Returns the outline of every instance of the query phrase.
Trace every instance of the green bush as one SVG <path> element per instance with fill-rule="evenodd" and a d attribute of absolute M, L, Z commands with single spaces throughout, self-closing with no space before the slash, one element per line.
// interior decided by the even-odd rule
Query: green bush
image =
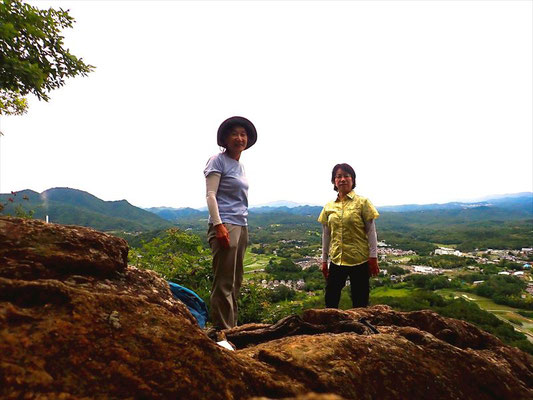
<path fill-rule="evenodd" d="M 447 288 L 452 287 L 452 283 L 448 279 L 446 276 L 429 275 L 419 274 L 413 274 L 406 277 L 404 281 L 412 283 L 415 287 L 429 290 L 433 290 Z"/>
<path fill-rule="evenodd" d="M 514 318 L 510 317 L 509 319 L 508 317 L 509 322 L 510 322 L 516 325 L 522 326 L 523 324 L 521 320 Z"/>
<path fill-rule="evenodd" d="M 496 275 L 487 277 L 485 281 L 474 288 L 472 292 L 480 296 L 491 298 L 496 303 L 524 309 L 533 310 L 533 302 L 531 298 L 527 299 L 523 299 L 520 297 L 527 285 L 525 282 L 514 276 L 509 276 Z"/>
<path fill-rule="evenodd" d="M 275 323 L 284 318 L 291 315 L 295 315 L 301 313 L 302 309 L 302 305 L 297 302 L 281 302 L 283 303 L 272 304 L 268 310 L 266 310 L 262 322 L 271 324 Z"/>
<path fill-rule="evenodd" d="M 519 314 L 527 318 L 533 318 L 533 311 L 524 311 L 520 310 L 519 312 L 518 310 L 518 315 Z"/>
<path fill-rule="evenodd" d="M 238 312 L 239 324 L 254 323 L 262 322 L 265 316 L 265 312 L 270 306 L 268 289 L 263 288 L 257 284 L 247 284 L 242 286 L 238 302 Z"/>
<path fill-rule="evenodd" d="M 392 265 L 388 266 L 382 266 L 382 263 L 380 263 L 380 268 L 382 269 L 386 269 L 389 276 L 392 275 L 404 275 L 408 273 L 409 271 L 401 267 Z"/>
<path fill-rule="evenodd" d="M 199 237 L 183 232 L 175 227 L 166 231 L 159 237 L 154 238 L 137 249 L 130 249 L 129 256 L 129 263 L 140 268 L 155 270 L 165 279 L 177 283 L 194 291 L 208 304 L 212 277 L 211 259 L 210 252 L 204 248 Z"/>
<path fill-rule="evenodd" d="M 514 341 L 510 343 L 509 344 L 518 348 L 523 351 L 533 355 L 533 343 L 526 339 L 525 339 Z"/>
<path fill-rule="evenodd" d="M 325 287 L 326 282 L 323 276 L 321 269 L 317 266 L 312 266 L 302 271 L 302 276 L 305 282 L 305 289 L 307 292 L 322 291 Z"/>
<path fill-rule="evenodd" d="M 471 265 L 475 265 L 476 261 L 474 259 L 466 257 L 461 257 L 453 255 L 433 255 L 435 256 L 425 257 L 421 256 L 417 257 L 413 257 L 409 263 L 412 265 L 425 265 L 430 266 L 435 268 L 448 269 L 470 266 Z"/>
<path fill-rule="evenodd" d="M 292 289 L 288 287 L 283 285 L 279 285 L 279 286 L 271 290 L 269 290 L 268 297 L 269 301 L 272 303 L 277 303 L 283 301 L 292 300 L 296 297 L 296 292 Z"/>

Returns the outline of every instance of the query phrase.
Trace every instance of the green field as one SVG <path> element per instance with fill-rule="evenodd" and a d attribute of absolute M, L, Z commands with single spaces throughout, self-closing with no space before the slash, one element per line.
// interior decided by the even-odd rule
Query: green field
<path fill-rule="evenodd" d="M 463 292 L 451 289 L 441 289 L 439 290 L 435 290 L 436 293 L 438 293 L 444 297 L 448 297 L 450 296 L 463 298 L 467 300 L 476 302 L 479 306 L 481 308 L 487 311 L 494 312 L 503 312 L 508 311 L 513 312 L 517 311 L 517 309 L 504 305 L 500 305 L 495 303 L 490 299 L 476 295 L 471 293 Z"/>
<path fill-rule="evenodd" d="M 473 294 L 454 290 L 452 289 L 442 289 L 434 291 L 444 297 L 448 297 L 450 296 L 463 298 L 469 301 L 473 301 L 482 309 L 492 313 L 499 318 L 513 325 L 515 329 L 527 335 L 528 339 L 533 342 L 533 319 L 527 318 L 517 313 L 520 310 L 518 309 L 504 305 L 496 304 L 490 299 Z M 516 323 L 518 321 L 522 324 Z"/>
<path fill-rule="evenodd" d="M 411 260 L 411 256 L 402 256 L 394 255 L 390 255 L 386 257 L 388 261 L 397 261 L 402 264 L 406 264 Z M 399 266 L 401 266 L 400 264 Z"/>
<path fill-rule="evenodd" d="M 382 286 L 383 287 L 378 287 L 374 289 L 371 291 L 371 295 L 375 297 L 404 297 L 410 295 L 410 294 L 412 290 L 404 288 L 396 289 L 388 287 Z"/>
<path fill-rule="evenodd" d="M 273 255 L 268 255 L 251 253 L 249 249 L 246 250 L 244 261 L 244 269 L 245 273 L 251 273 L 258 270 L 263 269 L 268 265 L 271 258 L 276 262 L 279 258 Z"/>

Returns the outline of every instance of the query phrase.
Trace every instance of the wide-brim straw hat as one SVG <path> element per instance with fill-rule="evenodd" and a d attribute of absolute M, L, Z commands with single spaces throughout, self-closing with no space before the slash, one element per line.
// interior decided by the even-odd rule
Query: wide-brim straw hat
<path fill-rule="evenodd" d="M 256 143 L 257 139 L 257 132 L 255 127 L 252 122 L 247 119 L 243 117 L 237 116 L 233 116 L 223 121 L 218 130 L 217 137 L 217 141 L 218 145 L 224 147 L 224 143 L 223 140 L 228 131 L 235 126 L 242 126 L 246 131 L 248 137 L 246 149 L 250 148 L 252 146 Z"/>

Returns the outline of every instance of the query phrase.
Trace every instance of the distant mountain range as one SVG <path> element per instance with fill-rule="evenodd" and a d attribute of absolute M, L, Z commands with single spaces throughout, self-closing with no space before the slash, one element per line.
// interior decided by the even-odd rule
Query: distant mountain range
<path fill-rule="evenodd" d="M 452 202 L 440 204 L 414 204 L 390 206 L 383 206 L 377 207 L 379 212 L 403 213 L 408 212 L 420 212 L 434 210 L 446 211 L 447 210 L 453 210 L 457 211 L 473 209 L 477 208 L 496 212 L 500 210 L 510 210 L 512 215 L 520 217 L 527 217 L 533 215 L 533 192 L 520 193 L 505 195 L 497 195 L 493 198 L 490 197 L 483 201 L 477 202 Z M 256 206 L 249 209 L 250 214 L 281 213 L 285 213 L 297 215 L 318 215 L 322 209 L 322 206 L 302 205 L 292 202 L 281 201 L 262 206 Z M 177 221 L 181 219 L 195 217 L 207 217 L 207 209 L 157 207 L 146 209 L 170 221 Z"/>
<path fill-rule="evenodd" d="M 104 201 L 84 191 L 68 188 L 53 188 L 40 193 L 30 190 L 18 191 L 16 195 L 8 194 L 0 194 L 0 204 L 5 204 L 4 215 L 16 215 L 17 211 L 34 212 L 33 218 L 44 219 L 48 216 L 50 222 L 91 227 L 103 231 L 122 231 L 133 232 L 164 228 L 172 226 L 171 223 L 155 214 L 134 206 L 125 200 L 115 201 Z"/>
<path fill-rule="evenodd" d="M 153 207 L 151 208 L 146 208 L 145 210 L 155 214 L 165 219 L 170 221 L 177 220 L 183 218 L 193 217 L 197 216 L 199 217 L 208 215 L 207 210 L 196 209 L 187 207 L 183 208 L 157 207 Z"/>
<path fill-rule="evenodd" d="M 181 221 L 205 219 L 208 215 L 207 211 L 191 208 L 156 207 L 144 209 L 134 206 L 125 200 L 115 201 L 104 201 L 84 191 L 68 188 L 53 188 L 40 193 L 30 190 L 24 190 L 16 193 L 16 197 L 10 194 L 0 194 L 0 204 L 4 204 L 5 208 L 1 214 L 8 215 L 15 215 L 17 210 L 26 212 L 33 210 L 34 218 L 45 219 L 48 214 L 50 222 L 86 226 L 105 231 L 121 231 L 134 232 L 168 228 Z M 533 192 L 491 197 L 481 202 L 453 202 L 441 204 L 430 204 L 420 205 L 416 204 L 378 207 L 380 214 L 391 215 L 387 218 L 392 223 L 395 213 L 402 213 L 402 219 L 419 219 L 421 215 L 442 219 L 470 220 L 497 219 L 511 220 L 516 219 L 533 219 Z M 250 216 L 272 214 L 307 216 L 319 216 L 322 206 L 299 205 L 293 202 L 281 201 L 262 206 L 250 208 Z"/>
<path fill-rule="evenodd" d="M 207 218 L 208 213 L 206 208 L 199 209 L 189 208 L 152 207 L 144 209 L 170 221 L 177 221 L 183 219 L 187 219 L 196 217 L 200 218 L 204 217 Z M 286 213 L 298 215 L 303 215 L 312 214 L 320 211 L 323 207 L 306 205 L 302 206 L 293 205 L 289 206 L 284 205 L 282 206 L 271 206 L 251 207 L 249 210 L 250 213 L 260 214 L 271 213 Z"/>
<path fill-rule="evenodd" d="M 441 204 L 429 204 L 421 205 L 415 204 L 379 207 L 379 210 L 393 212 L 423 211 L 426 210 L 453 210 L 474 208 L 481 207 L 486 207 L 509 208 L 515 210 L 522 210 L 529 214 L 533 213 L 533 192 L 524 192 L 515 194 L 488 196 L 483 201 L 471 202 L 452 202 Z"/>
<path fill-rule="evenodd" d="M 292 208 L 304 206 L 313 206 L 309 204 L 304 204 L 291 201 L 281 200 L 280 201 L 268 202 L 269 203 L 258 204 L 250 207 L 252 208 L 256 208 L 271 207 L 269 208 L 283 207 Z"/>
<path fill-rule="evenodd" d="M 522 193 L 476 202 L 452 202 L 441 204 L 404 205 L 377 207 L 380 215 L 377 225 L 379 238 L 392 246 L 406 250 L 413 250 L 420 254 L 428 254 L 436 248 L 436 244 L 456 247 L 462 251 L 471 251 L 476 248 L 506 248 L 513 249 L 532 246 L 533 212 L 533 193 Z M 296 231 L 319 232 L 320 228 L 317 218 L 323 206 L 298 206 L 294 207 L 280 206 L 250 207 L 249 214 L 250 232 L 256 242 L 272 240 L 272 235 L 293 235 Z M 170 209 L 166 207 L 160 214 L 182 228 L 205 237 L 207 211 L 192 209 Z M 157 208 L 152 210 L 160 213 Z"/>

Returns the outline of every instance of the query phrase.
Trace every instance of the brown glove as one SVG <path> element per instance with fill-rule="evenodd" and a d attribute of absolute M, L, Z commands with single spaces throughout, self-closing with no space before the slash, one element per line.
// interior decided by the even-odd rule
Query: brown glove
<path fill-rule="evenodd" d="M 230 246 L 230 240 L 229 233 L 227 229 L 224 224 L 220 224 L 215 226 L 216 233 L 216 237 L 222 248 L 229 248 Z"/>
<path fill-rule="evenodd" d="M 376 276 L 378 275 L 380 271 L 377 258 L 370 258 L 368 259 L 369 271 L 369 275 L 372 276 Z"/>
<path fill-rule="evenodd" d="M 322 261 L 322 272 L 324 276 L 324 277 L 327 281 L 328 275 L 329 277 L 329 272 L 327 262 Z"/>

